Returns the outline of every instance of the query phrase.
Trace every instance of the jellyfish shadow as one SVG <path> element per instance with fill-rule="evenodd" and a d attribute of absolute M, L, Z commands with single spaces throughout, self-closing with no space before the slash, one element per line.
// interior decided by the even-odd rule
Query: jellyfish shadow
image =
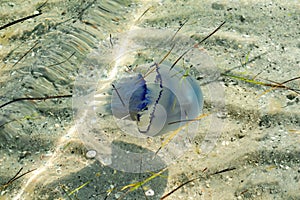
<path fill-rule="evenodd" d="M 75 173 L 72 173 L 65 177 L 56 180 L 47 185 L 44 185 L 36 189 L 37 196 L 42 196 L 47 193 L 48 199 L 54 199 L 64 197 L 68 199 L 103 199 L 107 200 L 120 198 L 130 200 L 136 199 L 140 200 L 145 199 L 159 199 L 163 194 L 167 184 L 168 170 L 166 170 L 161 174 L 141 185 L 135 190 L 127 192 L 130 188 L 121 190 L 124 187 L 134 183 L 140 183 L 150 177 L 155 173 L 159 172 L 160 170 L 138 173 L 120 171 L 113 168 L 120 160 L 120 155 L 116 156 L 119 153 L 118 148 L 127 149 L 137 152 L 149 153 L 149 150 L 136 145 L 120 141 L 114 141 L 112 145 L 112 166 L 105 166 L 97 160 L 93 163 L 80 170 Z M 140 162 L 133 160 L 130 161 L 135 163 L 135 165 L 139 166 Z M 70 195 L 70 192 L 75 190 L 77 188 L 81 189 Z M 160 160 L 162 167 L 164 162 Z M 160 162 L 157 158 L 155 162 Z"/>

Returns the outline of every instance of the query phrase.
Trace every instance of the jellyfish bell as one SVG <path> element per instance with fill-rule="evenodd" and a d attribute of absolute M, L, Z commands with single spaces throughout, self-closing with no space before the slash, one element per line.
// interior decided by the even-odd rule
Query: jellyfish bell
<path fill-rule="evenodd" d="M 203 96 L 198 82 L 191 76 L 185 74 L 185 70 L 177 66 L 171 69 L 172 64 L 165 62 L 160 64 L 154 64 L 150 67 L 155 68 L 149 75 L 145 76 L 139 73 L 132 74 L 117 81 L 112 92 L 111 107 L 113 115 L 118 122 L 120 128 L 127 133 L 132 134 L 134 133 L 135 136 L 143 134 L 147 136 L 158 136 L 168 132 L 174 130 L 183 125 L 189 120 L 192 120 L 198 117 L 202 110 L 203 104 Z M 128 125 L 132 122 L 132 126 Z"/>

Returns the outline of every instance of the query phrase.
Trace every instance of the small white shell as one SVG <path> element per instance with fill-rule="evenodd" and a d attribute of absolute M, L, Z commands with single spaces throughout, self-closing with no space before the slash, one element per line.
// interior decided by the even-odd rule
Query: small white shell
<path fill-rule="evenodd" d="M 155 192 L 151 189 L 150 189 L 146 191 L 145 194 L 147 196 L 154 196 Z"/>
<path fill-rule="evenodd" d="M 96 151 L 92 149 L 93 150 L 88 150 L 86 153 L 86 158 L 91 159 L 95 158 L 97 154 L 97 151 Z"/>

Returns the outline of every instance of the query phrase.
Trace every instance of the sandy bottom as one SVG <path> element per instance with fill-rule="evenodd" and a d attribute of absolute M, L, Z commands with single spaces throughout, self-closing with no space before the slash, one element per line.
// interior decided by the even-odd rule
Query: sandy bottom
<path fill-rule="evenodd" d="M 15 98 L 65 95 L 76 92 L 73 86 L 84 87 L 95 82 L 76 82 L 80 76 L 84 78 L 89 74 L 80 68 L 84 62 L 94 67 L 100 61 L 108 65 L 119 56 L 114 50 L 120 50 L 113 44 L 120 44 L 124 48 L 121 52 L 130 52 L 136 43 L 145 48 L 138 59 L 123 54 L 125 65 L 132 61 L 136 65 L 149 61 L 159 60 L 172 43 L 166 40 L 168 33 L 174 33 L 188 19 L 178 34 L 178 48 L 182 50 L 190 48 L 191 42 L 201 40 L 225 20 L 225 25 L 198 49 L 214 60 L 215 67 L 204 66 L 203 71 L 194 72 L 204 93 L 204 113 L 209 113 L 216 118 L 204 118 L 200 123 L 201 129 L 190 142 L 190 146 L 183 155 L 172 163 L 159 175 L 155 176 L 153 172 L 133 173 L 119 171 L 104 165 L 104 159 L 88 158 L 87 149 L 80 137 L 86 129 L 82 127 L 76 129 L 76 116 L 78 104 L 72 106 L 72 98 L 60 98 L 42 101 L 20 101 L 0 108 L 0 185 L 0 199 L 158 199 L 187 181 L 196 178 L 165 198 L 174 200 L 185 199 L 300 199 L 300 118 L 299 105 L 300 47 L 300 1 L 202 1 L 172 1 L 148 2 L 114 1 L 114 3 L 105 3 L 97 1 L 78 1 L 68 2 L 56 0 L 42 1 L 35 0 L 25 3 L 18 1 L 4 1 L 0 8 L 0 26 L 27 16 L 43 13 L 25 21 L 0 30 L 0 74 L 1 78 L 0 105 Z M 106 117 L 99 128 L 107 134 L 122 134 Z M 132 191 L 123 187 L 142 181 L 142 186 Z M 106 76 L 118 77 L 118 72 L 110 66 Z M 133 39 L 123 39 L 137 29 L 141 34 Z M 18 175 L 35 170 L 15 180 L 10 181 L 22 167 L 23 169 Z M 148 35 L 150 29 L 163 30 L 164 34 Z M 99 56 L 87 63 L 87 55 L 92 52 Z M 167 46 L 155 48 L 148 44 L 161 44 Z M 186 62 L 195 62 L 191 53 Z M 135 144 L 128 149 L 139 149 L 139 145 Z M 213 61 L 208 59 L 202 62 L 210 65 Z M 82 96 L 90 94 L 87 88 Z M 116 145 L 128 145 L 121 142 Z M 98 88 L 108 83 L 102 83 Z"/>

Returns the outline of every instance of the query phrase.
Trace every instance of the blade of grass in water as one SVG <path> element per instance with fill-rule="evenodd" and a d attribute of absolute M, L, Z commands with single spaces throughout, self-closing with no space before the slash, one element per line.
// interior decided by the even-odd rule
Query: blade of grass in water
<path fill-rule="evenodd" d="M 164 140 L 162 144 L 159 148 L 155 153 L 155 155 L 157 155 L 159 151 L 167 145 L 181 130 L 189 125 L 191 122 L 199 120 L 209 115 L 208 112 L 207 114 L 203 114 L 194 119 L 190 120 L 184 120 L 168 123 L 171 124 L 178 123 L 187 121 L 188 123 L 184 124 L 186 125 L 181 126 L 170 134 L 168 138 Z"/>

